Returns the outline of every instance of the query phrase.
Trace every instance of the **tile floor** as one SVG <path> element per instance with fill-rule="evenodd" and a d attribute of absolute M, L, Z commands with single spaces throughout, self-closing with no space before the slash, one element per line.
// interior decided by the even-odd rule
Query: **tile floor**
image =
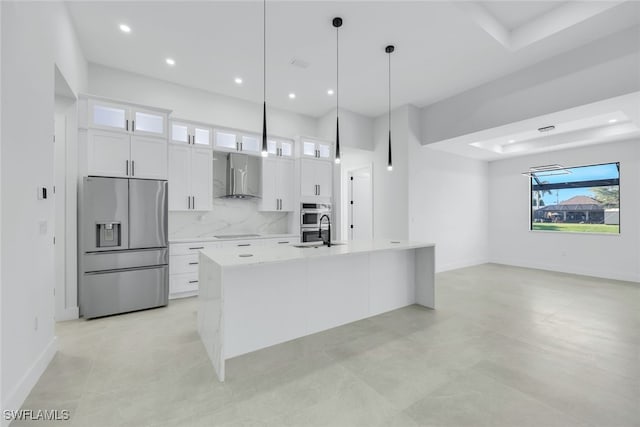
<path fill-rule="evenodd" d="M 640 285 L 636 284 L 488 264 L 437 275 L 437 311 L 412 306 L 233 359 L 227 363 L 227 382 L 218 382 L 196 332 L 196 299 L 174 301 L 166 308 L 89 321 L 74 321 L 57 324 L 60 350 L 28 398 L 24 409 L 70 409 L 71 420 L 53 425 L 94 426 L 450 426 L 640 426 Z M 31 425 L 46 426 L 42 420 Z"/>

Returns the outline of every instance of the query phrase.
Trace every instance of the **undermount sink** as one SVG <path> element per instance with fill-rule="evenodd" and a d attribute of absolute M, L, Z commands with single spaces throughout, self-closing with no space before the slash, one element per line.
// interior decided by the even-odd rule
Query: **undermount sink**
<path fill-rule="evenodd" d="M 306 243 L 293 245 L 291 246 L 298 248 L 319 248 L 325 246 L 322 242 L 309 242 L 311 243 Z M 333 242 L 332 241 L 331 246 L 337 246 L 344 245 L 347 243 L 337 242 Z"/>

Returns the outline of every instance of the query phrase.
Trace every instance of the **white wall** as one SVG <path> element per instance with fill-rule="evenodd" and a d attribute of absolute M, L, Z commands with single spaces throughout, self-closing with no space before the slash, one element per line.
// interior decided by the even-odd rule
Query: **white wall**
<path fill-rule="evenodd" d="M 640 143 L 637 139 L 623 142 L 605 144 L 491 162 L 489 168 L 489 212 L 490 258 L 492 262 L 624 280 L 640 281 L 640 189 Z M 529 231 L 529 181 L 520 174 L 531 166 L 558 163 L 567 167 L 620 161 L 621 235 L 606 235 Z"/>
<path fill-rule="evenodd" d="M 350 147 L 365 150 L 373 150 L 373 125 L 374 119 L 344 109 L 340 109 L 340 141 L 341 147 Z M 316 135 L 317 137 L 335 142 L 336 132 L 336 114 L 334 108 L 325 115 L 317 119 L 317 126 Z"/>
<path fill-rule="evenodd" d="M 37 186 L 46 186 L 51 192 L 53 176 L 54 63 L 58 66 L 76 93 L 85 90 L 86 78 L 86 65 L 78 47 L 65 5 L 57 2 L 1 2 L 2 14 L 2 80 L 1 179 L 2 209 L 1 216 L 2 238 L 1 251 L 2 309 L 1 313 L 2 345 L 1 363 L 2 367 L 2 409 L 18 409 L 55 353 L 53 286 L 54 282 L 53 220 L 54 216 L 52 199 L 36 200 Z"/>
<path fill-rule="evenodd" d="M 502 78 L 477 87 L 426 107 L 422 109 L 423 133 L 422 143 L 427 144 L 571 108 L 640 90 L 640 27 L 636 26 L 542 62 Z"/>
<path fill-rule="evenodd" d="M 409 226 L 409 236 L 411 240 L 431 242 L 436 243 L 436 271 L 444 271 L 487 262 L 489 242 L 488 227 L 488 162 L 458 156 L 420 145 L 420 137 L 416 134 L 420 128 L 419 110 L 410 108 L 409 171 L 408 183 L 409 187 L 408 204 Z"/>
<path fill-rule="evenodd" d="M 198 89 L 194 89 L 164 81 L 94 64 L 89 64 L 89 94 L 106 97 L 169 109 L 173 111 L 172 117 L 262 133 L 262 104 L 255 103 Z M 316 118 L 268 107 L 267 112 L 268 132 L 274 135 L 291 138 L 299 135 L 314 136 L 316 131 Z"/>
<path fill-rule="evenodd" d="M 416 107 L 404 106 L 392 111 L 391 123 L 392 135 L 392 149 L 393 171 L 387 171 L 388 139 L 388 119 L 386 114 L 375 119 L 374 124 L 374 151 L 373 160 L 374 164 L 373 173 L 374 193 L 373 198 L 374 212 L 373 219 L 374 239 L 405 239 L 409 238 L 408 221 L 408 156 L 409 108 Z"/>

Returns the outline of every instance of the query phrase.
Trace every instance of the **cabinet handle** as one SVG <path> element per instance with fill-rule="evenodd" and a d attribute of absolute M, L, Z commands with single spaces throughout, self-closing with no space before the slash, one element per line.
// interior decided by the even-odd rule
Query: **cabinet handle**
<path fill-rule="evenodd" d="M 129 160 L 126 160 L 126 162 L 125 175 L 128 176 L 129 174 Z"/>
<path fill-rule="evenodd" d="M 240 142 L 240 151 L 243 151 L 243 142 Z"/>
<path fill-rule="evenodd" d="M 192 206 L 194 210 L 195 208 L 195 196 L 192 196 Z"/>
<path fill-rule="evenodd" d="M 204 249 L 204 246 L 200 246 L 202 247 L 190 247 L 189 250 L 197 250 Z"/>
<path fill-rule="evenodd" d="M 131 176 L 135 176 L 135 162 L 133 159 L 131 162 Z"/>
<path fill-rule="evenodd" d="M 237 244 L 238 247 L 244 247 L 251 246 L 251 244 L 249 243 L 245 244 Z"/>
<path fill-rule="evenodd" d="M 132 132 L 135 132 L 135 120 L 132 120 Z"/>
<path fill-rule="evenodd" d="M 198 280 L 192 280 L 187 283 L 193 284 L 194 283 L 198 283 Z"/>
<path fill-rule="evenodd" d="M 288 241 L 279 241 L 278 244 L 287 244 L 291 242 Z"/>
<path fill-rule="evenodd" d="M 189 265 L 198 265 L 198 262 L 189 262 Z"/>
<path fill-rule="evenodd" d="M 321 187 L 322 186 L 318 185 L 318 194 L 320 197 L 321 193 Z"/>
<path fill-rule="evenodd" d="M 125 120 L 126 126 L 126 131 L 129 131 L 129 120 L 127 119 Z"/>
<path fill-rule="evenodd" d="M 188 195 L 188 209 L 191 209 L 191 199 Z"/>

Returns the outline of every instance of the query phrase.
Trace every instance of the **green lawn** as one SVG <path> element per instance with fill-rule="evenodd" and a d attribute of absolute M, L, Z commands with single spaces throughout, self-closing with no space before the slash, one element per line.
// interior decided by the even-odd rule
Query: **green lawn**
<path fill-rule="evenodd" d="M 584 224 L 562 223 L 534 223 L 532 229 L 535 230 L 554 231 L 577 232 L 613 233 L 619 233 L 619 225 L 595 224 Z"/>

